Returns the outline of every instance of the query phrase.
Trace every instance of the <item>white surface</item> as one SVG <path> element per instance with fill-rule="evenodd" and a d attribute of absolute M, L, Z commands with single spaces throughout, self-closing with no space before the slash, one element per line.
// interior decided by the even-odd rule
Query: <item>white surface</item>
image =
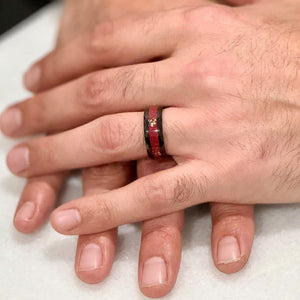
<path fill-rule="evenodd" d="M 117 255 L 110 277 L 99 285 L 90 286 L 79 281 L 73 271 L 76 238 L 59 235 L 48 224 L 35 234 L 27 236 L 17 232 L 12 225 L 12 219 L 16 205 L 24 183 L 22 179 L 14 178 L 7 170 L 5 164 L 5 154 L 15 142 L 0 136 L 0 229 L 0 300 L 101 299 L 146 299 L 139 291 L 137 283 L 137 263 L 140 234 L 138 225 L 123 226 L 120 231 Z M 176 286 L 171 294 L 164 299 L 256 299 L 269 299 L 292 300 L 300 299 L 300 205 L 289 205 L 287 206 L 259 206 L 256 211 L 257 229 L 252 255 L 248 264 L 244 270 L 231 276 L 222 274 L 214 268 L 210 253 L 210 232 L 211 226 L 207 206 L 198 209 L 190 209 L 186 214 L 182 262 Z M 56 5 L 49 7 L 0 39 L 0 109 L 2 110 L 11 102 L 24 98 L 27 94 L 21 84 L 21 74 L 31 62 L 52 48 L 60 7 Z M 63 201 L 78 197 L 81 191 L 79 178 L 72 178 L 63 196 Z"/>

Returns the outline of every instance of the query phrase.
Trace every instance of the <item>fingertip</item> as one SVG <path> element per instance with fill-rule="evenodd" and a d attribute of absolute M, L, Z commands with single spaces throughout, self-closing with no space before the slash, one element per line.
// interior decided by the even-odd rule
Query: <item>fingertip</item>
<path fill-rule="evenodd" d="M 35 232 L 39 227 L 34 224 L 33 223 L 28 221 L 16 220 L 14 219 L 13 223 L 15 228 L 21 233 L 28 234 Z"/>
<path fill-rule="evenodd" d="M 110 237 L 98 236 L 88 237 L 86 241 L 86 237 L 79 237 L 77 249 L 76 253 L 75 268 L 75 272 L 78 278 L 82 281 L 89 284 L 96 284 L 101 282 L 107 278 L 110 273 L 115 255 L 115 246 L 116 238 L 112 236 L 116 235 L 116 231 L 110 231 Z"/>
<path fill-rule="evenodd" d="M 96 243 L 90 243 L 83 246 L 80 251 L 79 258 L 79 262 L 75 268 L 77 276 L 83 281 L 90 284 L 95 284 L 101 282 L 105 278 L 105 274 L 102 271 L 103 262 L 104 258 L 103 251 L 102 247 Z"/>
<path fill-rule="evenodd" d="M 218 270 L 224 273 L 229 274 L 240 271 L 247 263 L 251 252 L 255 230 L 255 225 L 253 211 L 253 206 L 244 206 L 220 204 L 213 204 L 211 213 L 213 226 L 212 229 L 212 236 L 211 240 L 213 261 Z"/>
<path fill-rule="evenodd" d="M 221 272 L 227 274 L 232 274 L 238 272 L 243 269 L 246 264 L 247 264 L 249 257 L 250 256 L 242 256 L 239 260 L 234 262 L 225 264 L 221 263 L 215 263 L 216 268 Z"/>
<path fill-rule="evenodd" d="M 170 273 L 166 260 L 160 256 L 154 256 L 147 259 L 143 264 L 140 278 L 140 284 L 139 282 L 141 292 L 147 297 L 156 298 L 164 296 L 170 292 L 174 285 L 170 284 Z"/>
<path fill-rule="evenodd" d="M 44 224 L 48 217 L 55 204 L 56 198 L 56 193 L 53 189 L 48 183 L 44 182 L 38 182 L 36 181 L 27 183 L 21 196 L 19 205 L 18 205 L 13 221 L 14 226 L 19 232 L 24 233 L 31 233 L 37 230 Z"/>
<path fill-rule="evenodd" d="M 146 296 L 152 298 L 157 298 L 167 295 L 173 288 L 176 282 L 181 260 L 182 234 L 182 230 L 184 214 L 182 211 L 175 213 L 143 222 L 141 244 L 139 259 L 139 286 L 142 293 Z"/>
<path fill-rule="evenodd" d="M 35 64 L 26 71 L 23 77 L 23 84 L 27 90 L 32 91 L 30 92 L 35 92 L 38 90 L 41 78 L 41 69 L 39 65 L 37 64 Z"/>
<path fill-rule="evenodd" d="M 238 237 L 233 237 L 237 240 L 237 244 L 230 242 L 226 245 L 223 244 L 223 239 L 233 239 L 232 236 L 227 236 L 218 240 L 213 241 L 212 249 L 213 255 L 213 260 L 215 265 L 217 269 L 223 273 L 230 274 L 235 273 L 243 269 L 247 263 L 250 256 L 252 246 L 253 238 L 249 237 L 245 237 L 241 236 L 245 233 L 241 233 Z"/>
<path fill-rule="evenodd" d="M 163 297 L 169 293 L 172 289 L 172 286 L 170 289 L 168 285 L 162 286 L 164 285 L 159 285 L 161 286 L 147 287 L 140 287 L 141 292 L 147 297 L 152 298 L 159 298 Z"/>
<path fill-rule="evenodd" d="M 240 246 L 241 241 L 237 237 L 233 236 L 224 236 L 218 241 L 217 250 L 217 256 L 215 262 L 216 267 L 223 273 L 229 274 L 237 272 L 243 268 L 247 262 L 249 256 L 250 250 Z M 244 253 L 242 255 L 241 249 L 244 249 Z"/>
<path fill-rule="evenodd" d="M 35 203 L 31 201 L 27 201 L 20 206 L 16 212 L 14 219 L 14 225 L 17 230 L 23 233 L 29 233 L 33 232 L 37 229 L 37 225 L 34 221 L 36 213 L 36 207 Z"/>
<path fill-rule="evenodd" d="M 72 230 L 77 228 L 81 223 L 82 219 L 78 209 L 74 208 L 69 208 L 59 207 L 61 208 L 55 210 L 51 215 L 51 223 L 54 229 L 60 233 L 67 234 L 71 234 Z"/>
<path fill-rule="evenodd" d="M 18 176 L 22 176 L 19 174 L 21 173 L 26 170 L 27 170 L 30 164 L 29 157 L 29 148 L 25 146 L 19 146 L 21 145 L 14 147 L 7 155 L 6 159 L 6 163 L 9 170 L 14 174 Z"/>
<path fill-rule="evenodd" d="M 79 279 L 83 282 L 87 283 L 88 284 L 97 284 L 103 281 L 107 276 L 102 273 L 100 269 L 95 269 L 97 270 L 81 271 L 77 271 L 76 269 L 76 274 L 78 278 Z"/>
<path fill-rule="evenodd" d="M 60 227 L 60 226 L 57 221 L 57 215 L 59 211 L 62 208 L 60 207 L 58 208 L 57 208 L 53 211 L 52 212 L 50 215 L 50 223 L 53 229 L 57 232 L 61 234 L 66 234 Z"/>
<path fill-rule="evenodd" d="M 8 107 L 0 116 L 0 129 L 3 134 L 9 137 L 15 137 L 22 124 L 22 114 L 20 110 L 18 108 L 14 107 Z"/>

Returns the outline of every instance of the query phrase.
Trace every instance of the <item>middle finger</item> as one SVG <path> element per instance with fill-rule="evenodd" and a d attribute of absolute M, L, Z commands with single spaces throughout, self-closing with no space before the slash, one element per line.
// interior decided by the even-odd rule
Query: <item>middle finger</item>
<path fill-rule="evenodd" d="M 143 64 L 104 70 L 93 73 L 51 90 L 34 96 L 26 100 L 16 104 L 7 109 L 1 116 L 0 121 L 0 127 L 4 134 L 15 137 L 39 133 L 61 131 L 76 127 L 103 115 L 114 113 L 129 111 L 137 111 L 142 110 L 151 105 L 161 105 L 165 106 L 174 105 L 181 105 L 177 99 L 184 103 L 184 95 L 179 96 L 180 90 L 173 86 L 180 86 L 180 82 L 174 83 L 178 78 L 174 70 L 175 66 L 172 60 L 164 60 L 159 62 Z"/>

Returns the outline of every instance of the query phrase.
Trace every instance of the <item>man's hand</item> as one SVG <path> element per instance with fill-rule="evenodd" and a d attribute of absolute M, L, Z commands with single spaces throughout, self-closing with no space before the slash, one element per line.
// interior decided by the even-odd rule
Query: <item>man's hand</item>
<path fill-rule="evenodd" d="M 144 222 L 140 259 L 140 285 L 143 292 L 149 296 L 162 295 L 168 292 L 175 282 L 178 270 L 180 258 L 180 248 L 182 220 L 182 211 L 171 215 Z M 229 273 L 239 270 L 246 262 L 250 252 L 254 231 L 253 206 L 243 206 L 214 203 L 212 207 L 213 228 L 212 245 L 214 261 L 219 269 Z M 162 1 L 153 1 L 160 5 L 156 6 L 152 3 L 144 2 L 148 4 L 140 8 L 141 2 L 132 2 L 132 11 L 130 11 L 127 0 L 127 11 L 120 8 L 120 1 L 116 1 L 118 5 L 113 1 L 92 1 L 97 6 L 93 9 L 87 6 L 88 1 L 67 1 L 58 46 L 62 50 L 68 42 L 76 41 L 76 34 L 72 25 L 72 20 L 77 19 L 77 25 L 76 32 L 83 32 L 105 18 L 111 19 L 121 16 L 118 14 L 136 13 L 162 9 Z M 27 232 L 34 230 L 40 226 L 55 203 L 55 199 L 66 175 L 51 175 L 30 179 L 23 193 L 17 212 L 24 212 L 16 215 L 15 224 L 19 230 Z M 82 280 L 93 283 L 103 280 L 109 273 L 113 260 L 116 238 L 116 229 L 107 232 L 79 237 L 76 264 L 76 272 Z M 104 191 L 125 185 L 131 178 L 129 170 L 130 166 L 120 168 L 120 164 L 88 169 L 83 172 L 84 190 L 84 195 L 100 194 Z M 159 287 L 153 288 L 145 288 L 142 283 L 144 262 L 151 256 L 158 257 L 165 256 L 169 270 L 167 270 L 168 281 Z M 106 247 L 103 252 L 108 256 L 103 257 L 103 264 L 100 268 L 84 270 L 79 266 L 82 256 L 87 263 L 87 256 L 82 255 L 84 247 L 91 244 L 89 259 L 99 263 L 99 252 L 95 251 L 97 245 L 101 248 Z M 149 175 L 152 171 L 157 170 L 156 162 L 146 162 L 140 165 L 140 175 Z M 199 4 L 199 1 L 174 1 L 163 1 L 163 8 L 167 9 L 180 4 L 192 5 Z M 164 239 L 161 233 L 170 231 L 176 233 L 177 239 Z M 45 87 L 49 87 L 52 81 L 49 77 L 49 81 L 45 82 Z M 98 7 L 101 3 L 103 7 L 100 14 Z M 72 77 L 82 75 L 86 72 L 83 71 Z M 237 241 L 238 245 L 234 247 L 233 241 Z M 84 16 L 77 12 L 84 11 Z M 107 172 L 114 175 L 107 177 Z M 146 249 L 154 249 L 152 253 Z M 157 232 L 156 227 L 162 228 Z M 21 209 L 25 202 L 25 209 Z M 98 67 L 97 61 L 94 67 Z M 28 213 L 32 216 L 28 219 Z M 71 79 L 66 77 L 62 80 Z M 222 255 L 221 246 L 224 250 Z M 59 79 L 55 84 L 60 83 Z M 102 244 L 103 240 L 108 241 Z M 106 2 L 106 6 L 102 3 Z M 27 215 L 23 213 L 27 211 Z"/>

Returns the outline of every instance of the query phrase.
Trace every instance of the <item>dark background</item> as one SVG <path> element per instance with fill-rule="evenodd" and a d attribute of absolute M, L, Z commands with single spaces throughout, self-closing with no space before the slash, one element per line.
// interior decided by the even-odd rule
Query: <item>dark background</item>
<path fill-rule="evenodd" d="M 33 13 L 46 4 L 52 1 L 50 0 L 0 0 L 0 35 Z"/>

